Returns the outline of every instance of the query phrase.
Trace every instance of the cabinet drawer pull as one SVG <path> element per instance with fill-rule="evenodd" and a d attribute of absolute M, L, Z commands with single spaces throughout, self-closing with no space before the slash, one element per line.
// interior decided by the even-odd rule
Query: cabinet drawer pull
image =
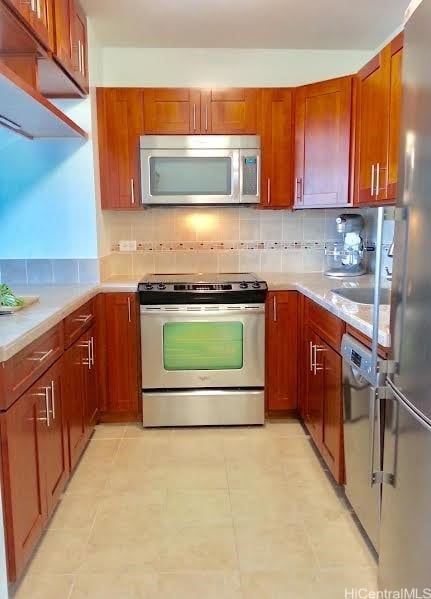
<path fill-rule="evenodd" d="M 90 340 L 91 350 L 91 361 L 93 367 L 95 365 L 94 348 L 94 339 L 92 336 Z"/>
<path fill-rule="evenodd" d="M 131 203 L 134 204 L 135 204 L 135 192 L 134 179 L 132 178 L 130 179 L 131 197 Z"/>
<path fill-rule="evenodd" d="M 196 104 L 193 104 L 193 131 L 196 131 Z"/>
<path fill-rule="evenodd" d="M 277 322 L 277 299 L 275 295 L 273 298 L 273 321 L 276 322 Z"/>
<path fill-rule="evenodd" d="M 51 382 L 51 399 L 52 413 L 52 417 L 54 421 L 56 418 L 55 396 L 55 384 L 53 380 Z"/>
<path fill-rule="evenodd" d="M 93 315 L 91 314 L 87 314 L 89 315 L 82 315 L 75 318 L 75 321 L 80 322 L 84 324 L 89 321 L 92 317 Z"/>
<path fill-rule="evenodd" d="M 371 167 L 371 197 L 375 196 L 374 195 L 374 190 L 375 172 L 375 167 L 374 163 Z"/>
<path fill-rule="evenodd" d="M 295 179 L 296 189 L 295 191 L 296 195 L 296 199 L 300 204 L 302 201 L 302 178 L 297 178 Z"/>
<path fill-rule="evenodd" d="M 36 0 L 36 10 L 38 19 L 41 19 L 41 0 Z"/>
<path fill-rule="evenodd" d="M 54 350 L 52 349 L 51 349 L 47 351 L 38 351 L 34 353 L 41 354 L 43 354 L 39 357 L 33 357 L 28 358 L 30 361 L 43 362 L 48 356 L 52 354 Z"/>
<path fill-rule="evenodd" d="M 310 371 L 313 372 L 314 368 L 313 358 L 314 346 L 312 342 L 312 341 L 309 342 L 310 350 Z"/>
<path fill-rule="evenodd" d="M 127 298 L 128 304 L 128 321 L 130 324 L 132 320 L 131 317 L 131 304 L 130 297 Z"/>
<path fill-rule="evenodd" d="M 321 346 L 315 345 L 314 346 L 314 358 L 313 371 L 314 375 L 317 375 L 317 372 L 323 370 L 323 368 L 319 366 L 317 366 L 317 353 L 320 352 L 325 352 L 326 348 Z"/>
<path fill-rule="evenodd" d="M 208 129 L 208 105 L 206 105 L 205 108 L 205 130 L 207 133 Z"/>
<path fill-rule="evenodd" d="M 267 183 L 267 204 L 270 204 L 271 200 L 271 180 L 272 179 L 268 178 Z"/>

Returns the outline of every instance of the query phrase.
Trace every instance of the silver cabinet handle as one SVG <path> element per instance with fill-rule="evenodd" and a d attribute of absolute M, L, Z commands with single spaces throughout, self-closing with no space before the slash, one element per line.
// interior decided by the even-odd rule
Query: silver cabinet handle
<path fill-rule="evenodd" d="M 131 199 L 131 203 L 134 204 L 135 204 L 135 191 L 134 180 L 132 177 L 130 180 Z"/>
<path fill-rule="evenodd" d="M 375 426 L 376 406 L 376 402 L 379 401 L 379 396 L 376 388 L 370 388 L 369 411 L 370 414 L 369 419 L 370 432 L 369 437 L 370 440 L 369 445 L 369 468 L 370 486 L 373 487 L 375 482 L 374 471 L 374 458 L 375 436 Z"/>
<path fill-rule="evenodd" d="M 375 195 L 378 196 L 380 191 L 380 163 L 377 163 L 376 168 L 376 191 Z"/>
<path fill-rule="evenodd" d="M 276 322 L 277 322 L 277 300 L 276 296 L 273 296 L 273 321 Z"/>
<path fill-rule="evenodd" d="M 27 358 L 31 361 L 41 362 L 45 360 L 48 356 L 52 354 L 54 350 L 52 349 L 48 350 L 50 351 L 39 351 L 34 353 L 41 354 L 42 354 L 41 357 L 39 357 Z"/>
<path fill-rule="evenodd" d="M 310 348 L 310 371 L 313 372 L 314 368 L 313 358 L 314 346 L 312 342 L 312 341 L 309 342 Z"/>
<path fill-rule="evenodd" d="M 81 41 L 81 55 L 82 67 L 81 71 L 83 75 L 84 77 L 85 75 L 85 70 L 86 72 L 85 65 L 85 46 Z"/>
<path fill-rule="evenodd" d="M 193 107 L 193 130 L 196 131 L 196 105 L 194 102 Z"/>
<path fill-rule="evenodd" d="M 91 362 L 94 367 L 95 364 L 94 345 L 94 337 L 91 337 L 90 341 L 91 353 Z"/>
<path fill-rule="evenodd" d="M 37 0 L 36 3 L 36 7 L 37 15 L 38 19 L 41 19 L 41 0 Z"/>
<path fill-rule="evenodd" d="M 297 178 L 295 179 L 296 189 L 295 191 L 296 195 L 296 199 L 298 202 L 302 202 L 302 178 Z"/>
<path fill-rule="evenodd" d="M 323 368 L 317 366 L 317 353 L 320 352 L 325 352 L 326 348 L 321 346 L 315 345 L 314 346 L 314 355 L 313 374 L 317 376 L 317 372 L 323 370 Z"/>
<path fill-rule="evenodd" d="M 50 427 L 51 422 L 50 418 L 49 401 L 49 395 L 50 387 L 45 387 L 45 399 L 46 413 L 46 417 L 47 427 Z"/>
<path fill-rule="evenodd" d="M 267 204 L 270 204 L 271 202 L 271 180 L 272 179 L 268 178 L 267 183 Z"/>
<path fill-rule="evenodd" d="M 374 195 L 374 190 L 375 172 L 375 167 L 374 163 L 371 167 L 371 197 L 375 196 Z"/>
<path fill-rule="evenodd" d="M 53 380 L 51 382 L 51 397 L 52 415 L 54 421 L 56 418 L 55 396 L 55 384 Z"/>
<path fill-rule="evenodd" d="M 131 317 L 131 304 L 130 297 L 129 295 L 127 299 L 128 303 L 128 321 L 130 324 L 132 320 Z"/>
<path fill-rule="evenodd" d="M 205 131 L 208 131 L 208 105 L 206 105 L 205 108 Z"/>
<path fill-rule="evenodd" d="M 87 344 L 88 352 L 88 369 L 91 370 L 92 366 L 92 353 L 91 344 L 91 340 L 89 340 Z"/>
<path fill-rule="evenodd" d="M 89 315 L 81 315 L 75 318 L 74 320 L 78 322 L 80 322 L 84 324 L 89 321 L 92 317 L 94 315 L 90 314 L 87 314 Z"/>
<path fill-rule="evenodd" d="M 30 8 L 32 12 L 36 12 L 36 0 L 30 0 Z"/>

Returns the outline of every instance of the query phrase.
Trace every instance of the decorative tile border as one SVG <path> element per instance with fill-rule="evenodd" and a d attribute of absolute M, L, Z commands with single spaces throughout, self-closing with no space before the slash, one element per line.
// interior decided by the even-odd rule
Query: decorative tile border
<path fill-rule="evenodd" d="M 159 252 L 194 251 L 215 251 L 232 250 L 236 251 L 247 250 L 273 250 L 277 251 L 282 250 L 323 250 L 330 246 L 332 242 L 326 241 L 289 241 L 275 240 L 273 241 L 232 241 L 184 242 L 171 241 L 161 242 L 147 242 L 137 241 L 137 247 L 136 252 L 151 252 L 155 251 Z M 111 251 L 117 253 L 136 253 L 127 251 L 126 252 L 120 251 L 120 242 L 114 242 L 111 247 Z"/>

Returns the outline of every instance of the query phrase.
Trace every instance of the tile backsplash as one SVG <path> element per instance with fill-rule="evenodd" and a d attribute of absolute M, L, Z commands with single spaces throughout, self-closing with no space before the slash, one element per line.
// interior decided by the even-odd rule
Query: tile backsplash
<path fill-rule="evenodd" d="M 94 283 L 100 281 L 99 263 L 99 259 L 14 259 L 0 260 L 0 282 L 10 284 L 27 284 L 31 285 L 44 284 L 79 284 Z"/>
<path fill-rule="evenodd" d="M 117 275 L 141 276 L 149 272 L 221 272 L 232 271 L 321 272 L 324 268 L 324 251 L 327 244 L 341 239 L 335 228 L 335 219 L 343 210 L 266 211 L 249 208 L 152 208 L 140 213 L 104 212 L 107 253 L 101 262 L 101 278 Z M 375 223 L 374 212 L 370 209 L 354 210 L 362 214 L 366 222 L 365 235 L 368 244 L 373 241 Z M 131 241 L 136 243 L 136 251 L 120 251 Z"/>

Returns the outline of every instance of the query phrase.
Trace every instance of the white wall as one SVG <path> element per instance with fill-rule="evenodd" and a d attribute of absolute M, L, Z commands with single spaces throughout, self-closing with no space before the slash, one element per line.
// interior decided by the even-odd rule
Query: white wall
<path fill-rule="evenodd" d="M 102 67 L 95 84 L 102 86 L 158 86 L 195 87 L 240 86 L 248 87 L 257 86 L 294 86 L 345 75 L 355 72 L 373 56 L 373 52 L 365 51 L 288 50 L 212 49 L 119 48 L 106 47 L 101 50 Z"/>

